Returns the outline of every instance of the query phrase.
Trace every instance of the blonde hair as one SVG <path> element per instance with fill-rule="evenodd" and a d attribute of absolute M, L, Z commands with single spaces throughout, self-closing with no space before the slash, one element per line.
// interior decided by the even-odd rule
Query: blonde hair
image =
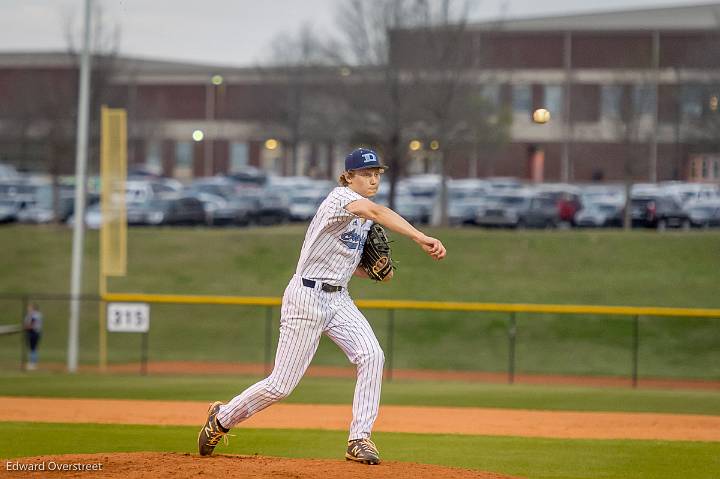
<path fill-rule="evenodd" d="M 353 171 L 344 171 L 340 176 L 338 181 L 341 186 L 348 186 L 349 184 L 348 179 L 353 177 L 354 173 Z"/>

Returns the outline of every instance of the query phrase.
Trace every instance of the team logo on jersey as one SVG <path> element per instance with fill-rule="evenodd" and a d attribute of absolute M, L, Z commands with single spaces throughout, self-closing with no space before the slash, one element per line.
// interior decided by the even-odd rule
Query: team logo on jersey
<path fill-rule="evenodd" d="M 361 235 L 354 231 L 348 231 L 341 234 L 340 239 L 347 247 L 349 249 L 354 250 L 358 249 L 362 239 Z"/>
<path fill-rule="evenodd" d="M 364 163 L 377 162 L 377 159 L 375 154 L 371 153 L 365 153 L 361 155 L 364 159 Z"/>

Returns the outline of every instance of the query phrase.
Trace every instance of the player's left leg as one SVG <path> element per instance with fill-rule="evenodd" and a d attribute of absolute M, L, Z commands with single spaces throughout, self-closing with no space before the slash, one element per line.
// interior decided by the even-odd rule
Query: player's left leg
<path fill-rule="evenodd" d="M 384 354 L 368 321 L 347 295 L 324 331 L 345 353 L 350 361 L 357 366 L 357 380 L 353 403 L 353 417 L 350 427 L 348 450 L 346 458 L 369 464 L 376 464 L 380 462 L 378 451 L 373 443 L 369 440 L 373 426 L 378 414 L 384 363 Z"/>

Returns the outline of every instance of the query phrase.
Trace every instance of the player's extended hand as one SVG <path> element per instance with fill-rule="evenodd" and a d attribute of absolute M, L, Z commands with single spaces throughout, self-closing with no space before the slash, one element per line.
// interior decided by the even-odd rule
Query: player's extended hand
<path fill-rule="evenodd" d="M 423 250 L 432 257 L 437 260 L 443 259 L 446 255 L 446 250 L 444 246 L 441 241 L 435 238 L 424 235 L 417 240 L 417 241 Z"/>

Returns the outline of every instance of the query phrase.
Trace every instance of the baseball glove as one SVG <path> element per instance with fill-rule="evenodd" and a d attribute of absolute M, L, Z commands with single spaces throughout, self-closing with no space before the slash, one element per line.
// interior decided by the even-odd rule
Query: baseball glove
<path fill-rule="evenodd" d="M 383 227 L 378 224 L 373 224 L 368 233 L 361 258 L 360 264 L 370 278 L 376 281 L 382 281 L 390 274 L 394 267 L 391 257 L 391 250 L 387 236 Z"/>

